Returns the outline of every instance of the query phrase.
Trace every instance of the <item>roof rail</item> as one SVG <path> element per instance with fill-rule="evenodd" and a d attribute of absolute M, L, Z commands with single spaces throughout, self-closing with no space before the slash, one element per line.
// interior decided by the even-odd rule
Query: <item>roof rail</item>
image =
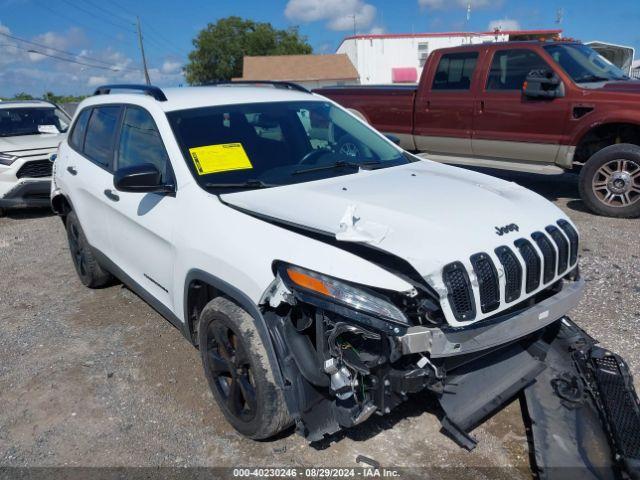
<path fill-rule="evenodd" d="M 130 84 L 112 84 L 98 87 L 95 91 L 93 95 L 105 95 L 110 94 L 112 90 L 132 90 L 141 92 L 152 97 L 158 101 L 168 101 L 163 91 L 159 87 L 150 85 Z"/>
<path fill-rule="evenodd" d="M 229 81 L 224 81 L 214 82 L 206 86 L 232 85 L 236 84 L 243 85 L 271 85 L 275 88 L 288 89 L 311 94 L 312 92 L 297 83 L 285 81 L 256 80 L 255 80 L 233 80 Z"/>

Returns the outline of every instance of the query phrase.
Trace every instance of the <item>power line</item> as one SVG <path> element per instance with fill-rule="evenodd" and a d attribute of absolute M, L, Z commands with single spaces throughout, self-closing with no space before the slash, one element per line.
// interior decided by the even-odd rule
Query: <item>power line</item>
<path fill-rule="evenodd" d="M 40 55 L 67 62 L 81 65 L 89 67 L 94 68 L 112 71 L 121 71 L 125 70 L 125 69 L 114 66 L 109 67 L 107 66 L 91 64 L 58 56 L 49 54 L 39 51 L 32 49 L 26 49 L 21 47 L 15 46 L 15 47 L 28 52 L 29 53 L 34 53 Z M 129 70 L 135 70 L 133 69 L 126 69 Z M 135 71 L 139 71 L 137 68 Z"/>
<path fill-rule="evenodd" d="M 120 23 L 117 23 L 103 16 L 98 16 L 96 12 L 76 4 L 68 0 L 61 0 L 71 6 L 89 15 L 93 18 L 99 18 L 103 21 L 111 25 L 129 32 L 133 32 L 130 25 L 124 25 Z"/>
<path fill-rule="evenodd" d="M 85 2 L 90 4 L 92 7 L 102 11 L 107 14 L 127 24 L 133 25 L 135 24 L 134 19 L 132 16 L 128 18 L 119 14 L 117 14 L 106 8 L 97 2 L 90 0 L 84 0 Z"/>
<path fill-rule="evenodd" d="M 180 56 L 188 56 L 188 53 L 184 50 L 178 48 L 173 45 L 164 37 L 164 33 L 161 32 L 148 22 L 144 23 L 146 31 L 145 38 L 149 41 L 153 42 L 158 47 L 166 50 L 168 48 L 172 50 L 172 53 L 176 53 Z M 121 4 L 115 0 L 108 0 L 114 5 L 121 10 L 126 12 L 136 18 L 139 14 Z M 165 45 L 161 45 L 162 42 Z"/>
<path fill-rule="evenodd" d="M 91 61 L 101 63 L 106 65 L 106 66 L 119 68 L 109 62 L 77 53 L 70 52 L 52 47 L 39 43 L 31 41 L 12 35 L 0 31 L 0 35 L 23 43 L 59 53 L 73 57 L 79 57 Z M 133 70 L 138 71 L 138 69 L 131 69 L 127 67 L 121 67 L 121 69 L 126 70 Z"/>
<path fill-rule="evenodd" d="M 123 44 L 130 45 L 130 42 L 118 38 L 111 33 L 107 33 L 93 26 L 88 25 L 85 23 L 61 13 L 51 8 L 45 3 L 44 4 L 41 0 L 37 0 L 41 7 L 58 16 L 67 20 L 78 24 L 83 26 L 93 33 L 98 33 L 113 41 L 116 41 Z"/>

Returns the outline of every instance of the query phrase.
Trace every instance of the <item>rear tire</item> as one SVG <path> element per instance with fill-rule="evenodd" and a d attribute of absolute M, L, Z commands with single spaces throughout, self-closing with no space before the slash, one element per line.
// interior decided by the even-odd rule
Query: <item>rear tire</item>
<path fill-rule="evenodd" d="M 634 218 L 640 216 L 640 147 L 632 144 L 616 144 L 604 148 L 593 155 L 585 164 L 580 171 L 579 182 L 580 195 L 586 206 L 595 213 L 605 216 L 623 218 Z"/>
<path fill-rule="evenodd" d="M 282 390 L 276 385 L 267 354 L 252 317 L 240 307 L 226 298 L 219 297 L 207 303 L 200 316 L 198 332 L 200 350 L 206 377 L 215 399 L 229 423 L 241 434 L 253 439 L 265 439 L 275 435 L 292 424 L 285 402 Z"/>
<path fill-rule="evenodd" d="M 66 228 L 70 251 L 73 263 L 77 273 L 81 281 L 86 287 L 93 288 L 98 288 L 106 286 L 113 281 L 112 275 L 100 266 L 85 236 L 75 212 L 71 211 L 66 218 Z"/>

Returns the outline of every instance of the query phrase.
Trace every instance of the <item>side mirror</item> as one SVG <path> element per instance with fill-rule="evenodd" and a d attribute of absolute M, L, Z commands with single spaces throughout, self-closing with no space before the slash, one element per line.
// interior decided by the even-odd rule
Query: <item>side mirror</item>
<path fill-rule="evenodd" d="M 384 134 L 385 137 L 393 143 L 399 146 L 401 142 L 400 138 L 397 137 L 397 136 L 390 134 Z"/>
<path fill-rule="evenodd" d="M 170 193 L 174 191 L 174 186 L 166 185 L 161 183 L 161 174 L 155 165 L 147 163 L 146 164 L 136 165 L 119 169 L 115 172 L 114 179 L 114 186 L 118 191 L 127 192 L 150 193 Z"/>
<path fill-rule="evenodd" d="M 551 70 L 545 69 L 539 70 L 532 70 L 527 76 L 522 89 L 524 96 L 531 98 L 557 98 L 564 97 L 565 94 L 564 85 L 556 73 Z"/>

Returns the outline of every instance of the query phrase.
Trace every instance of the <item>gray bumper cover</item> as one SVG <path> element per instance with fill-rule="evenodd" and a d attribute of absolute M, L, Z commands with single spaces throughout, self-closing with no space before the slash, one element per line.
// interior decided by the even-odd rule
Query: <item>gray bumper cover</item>
<path fill-rule="evenodd" d="M 412 327 L 408 329 L 407 333 L 399 338 L 403 354 L 420 353 L 429 353 L 431 358 L 440 358 L 461 355 L 480 351 L 505 344 L 526 336 L 556 321 L 577 305 L 584 287 L 584 280 L 580 279 L 574 282 L 566 281 L 562 290 L 553 296 L 521 312 L 503 319 L 487 320 L 466 328 L 446 330 L 424 327 Z"/>

